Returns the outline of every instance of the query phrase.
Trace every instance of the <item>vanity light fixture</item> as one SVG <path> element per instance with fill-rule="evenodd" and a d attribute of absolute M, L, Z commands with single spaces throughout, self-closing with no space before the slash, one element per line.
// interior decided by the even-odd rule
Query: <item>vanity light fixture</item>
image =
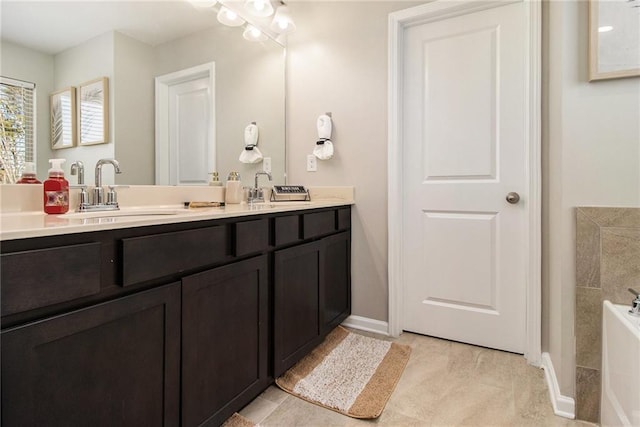
<path fill-rule="evenodd" d="M 266 17 L 270 16 L 274 13 L 274 9 L 271 4 L 270 0 L 245 0 L 244 7 L 248 12 L 257 17 Z"/>
<path fill-rule="evenodd" d="M 270 27 L 271 30 L 279 34 L 285 34 L 294 31 L 296 27 L 288 8 L 284 2 L 280 2 L 280 6 L 276 10 L 275 15 L 271 24 Z"/>
<path fill-rule="evenodd" d="M 217 16 L 217 20 L 221 23 L 228 26 L 235 27 L 243 25 L 246 21 L 240 17 L 236 12 L 224 6 L 222 6 L 218 12 Z"/>
<path fill-rule="evenodd" d="M 256 27 L 252 25 L 248 24 L 245 29 L 243 33 L 243 37 L 247 40 L 252 41 L 260 41 L 260 42 L 268 40 L 268 36 L 264 34 L 261 30 Z"/>

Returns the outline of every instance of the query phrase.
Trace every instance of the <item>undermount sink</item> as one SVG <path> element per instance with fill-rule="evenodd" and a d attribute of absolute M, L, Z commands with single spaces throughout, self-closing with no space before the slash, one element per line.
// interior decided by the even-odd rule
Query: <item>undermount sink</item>
<path fill-rule="evenodd" d="M 187 213 L 190 211 L 183 208 L 132 208 L 130 209 L 125 209 L 109 211 L 97 211 L 75 212 L 58 216 L 61 218 L 72 219 L 112 218 L 134 217 L 145 216 L 168 215 L 175 215 Z"/>

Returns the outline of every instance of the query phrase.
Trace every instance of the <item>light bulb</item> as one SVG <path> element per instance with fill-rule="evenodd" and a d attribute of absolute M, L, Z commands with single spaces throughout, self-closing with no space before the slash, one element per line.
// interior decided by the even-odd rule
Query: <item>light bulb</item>
<path fill-rule="evenodd" d="M 612 31 L 613 29 L 613 27 L 611 26 L 602 26 L 598 28 L 598 32 L 602 33 Z"/>
<path fill-rule="evenodd" d="M 218 21 L 223 24 L 229 26 L 234 27 L 243 25 L 245 22 L 236 12 L 224 6 L 220 8 L 217 17 Z"/>
<path fill-rule="evenodd" d="M 243 31 L 243 36 L 246 40 L 253 41 L 265 41 L 269 38 L 257 28 L 252 25 L 247 25 L 244 32 Z"/>
<path fill-rule="evenodd" d="M 277 8 L 274 18 L 270 26 L 271 30 L 280 34 L 283 34 L 291 32 L 295 30 L 295 25 L 292 18 L 286 5 L 283 4 Z"/>
<path fill-rule="evenodd" d="M 245 9 L 253 15 L 259 17 L 267 17 L 272 15 L 274 11 L 273 7 L 271 4 L 270 0 L 246 0 L 244 5 Z"/>

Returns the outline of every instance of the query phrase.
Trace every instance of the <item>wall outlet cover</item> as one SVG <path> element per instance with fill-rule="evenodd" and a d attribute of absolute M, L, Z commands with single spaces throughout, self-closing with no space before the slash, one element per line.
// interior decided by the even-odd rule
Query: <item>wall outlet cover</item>
<path fill-rule="evenodd" d="M 263 162 L 263 171 L 269 173 L 271 173 L 272 168 L 271 163 L 271 158 L 269 157 L 264 157 Z"/>
<path fill-rule="evenodd" d="M 311 154 L 307 156 L 307 171 L 309 172 L 313 172 L 317 171 L 317 160 L 315 156 L 316 155 Z"/>

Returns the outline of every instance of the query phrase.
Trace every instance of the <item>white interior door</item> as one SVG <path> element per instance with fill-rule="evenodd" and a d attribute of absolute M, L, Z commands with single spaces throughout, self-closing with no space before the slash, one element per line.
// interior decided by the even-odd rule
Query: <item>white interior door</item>
<path fill-rule="evenodd" d="M 520 2 L 411 26 L 404 33 L 402 116 L 401 124 L 403 137 L 402 170 L 404 187 L 402 244 L 403 270 L 403 330 L 516 352 L 523 353 L 525 345 L 527 258 L 528 138 L 528 29 L 525 5 Z M 520 201 L 511 205 L 505 198 L 509 192 L 519 193 Z"/>
<path fill-rule="evenodd" d="M 173 185 L 208 185 L 208 173 L 216 169 L 215 116 L 213 63 L 181 71 L 156 78 L 156 184 Z"/>

